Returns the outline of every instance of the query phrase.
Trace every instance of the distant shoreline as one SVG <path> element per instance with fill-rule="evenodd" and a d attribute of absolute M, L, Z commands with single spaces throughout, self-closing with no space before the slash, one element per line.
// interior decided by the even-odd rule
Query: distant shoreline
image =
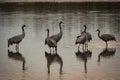
<path fill-rule="evenodd" d="M 99 2 L 93 2 L 89 1 L 91 2 L 0 2 L 0 4 L 119 4 L 120 6 L 120 1 L 118 2 L 114 1 L 116 2 L 106 2 L 108 1 L 102 2 L 103 1 Z"/>
<path fill-rule="evenodd" d="M 76 2 L 78 3 L 74 2 L 63 2 L 65 3 L 61 2 L 63 3 L 53 2 L 35 2 L 34 3 L 32 2 L 33 3 L 29 2 L 22 3 L 24 2 L 17 3 L 19 2 L 15 2 L 11 3 L 0 3 L 0 7 L 1 9 L 5 9 L 14 10 L 14 8 L 18 7 L 19 8 L 18 11 L 19 9 L 22 10 L 20 9 L 29 10 L 36 8 L 35 9 L 37 8 L 41 10 L 54 10 L 52 11 L 56 10 L 60 10 L 58 9 L 65 10 L 97 10 L 95 9 L 100 10 L 107 10 L 112 11 L 110 10 L 114 11 L 112 10 L 116 11 L 120 11 L 120 2 L 78 2 L 80 3 Z"/>
<path fill-rule="evenodd" d="M 2 1 L 4 2 L 0 2 L 0 4 L 11 4 L 15 3 L 13 4 L 17 3 L 15 4 L 19 3 L 17 4 L 22 3 L 29 4 L 42 3 L 62 3 L 60 4 L 65 3 L 120 3 L 120 1 L 87 1 L 75 2 L 74 1 L 68 2 L 48 2 L 50 1 L 44 2 L 45 1 L 41 2 L 43 1 L 39 2 L 41 1 L 33 2 L 35 1 L 31 2 L 30 1 L 26 2 L 28 1 L 24 2 L 19 2 L 15 1 L 11 2 L 6 2 Z"/>
<path fill-rule="evenodd" d="M 42 4 L 46 5 L 49 4 L 54 5 L 58 4 L 63 5 L 104 5 L 108 6 L 106 5 L 115 6 L 120 6 L 120 2 L 7 2 L 3 3 L 0 3 L 0 7 L 2 5 L 36 5 L 34 4 L 39 5 L 44 5 Z"/>
<path fill-rule="evenodd" d="M 14 1 L 10 0 L 6 1 L 8 0 L 3 1 L 5 0 L 1 1 L 0 2 L 1 3 L 86 3 L 90 2 L 95 3 L 101 3 L 102 1 L 102 3 L 106 2 L 111 3 L 115 3 L 120 2 L 119 0 L 111 0 L 113 1 L 109 0 L 95 0 L 97 1 L 93 0 L 79 0 L 81 1 L 77 0 L 40 0 L 42 1 L 36 0 L 12 0 Z"/>

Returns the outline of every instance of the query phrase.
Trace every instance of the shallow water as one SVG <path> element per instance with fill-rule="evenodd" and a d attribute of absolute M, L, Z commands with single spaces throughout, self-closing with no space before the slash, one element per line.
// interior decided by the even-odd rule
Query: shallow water
<path fill-rule="evenodd" d="M 0 64 L 0 80 L 118 80 L 120 79 L 119 74 L 120 76 L 120 53 L 119 55 L 120 49 L 120 12 L 105 10 L 71 10 L 66 8 L 64 9 L 59 8 L 57 11 L 51 10 L 46 9 L 44 10 L 38 7 L 39 8 L 31 7 L 23 7 L 17 6 L 19 7 L 9 8 L 8 9 L 1 7 L 0 10 Z M 50 51 L 48 47 L 44 43 L 45 38 L 47 33 L 46 33 L 45 29 L 48 28 L 50 29 L 50 35 L 55 34 L 59 32 L 59 25 L 58 25 L 61 20 L 65 23 L 62 26 L 63 33 L 63 37 L 62 38 L 58 44 L 58 55 L 53 56 L 55 55 L 50 55 L 51 60 L 52 59 L 56 59 L 60 63 L 62 60 L 63 64 L 62 71 L 59 70 L 60 66 L 57 62 L 53 63 L 50 67 L 50 74 L 48 74 L 47 65 L 47 59 L 45 56 L 45 52 L 49 53 Z M 77 50 L 77 45 L 75 45 L 76 36 L 78 36 L 84 29 L 83 25 L 86 24 L 87 26 L 87 31 L 91 33 L 92 37 L 92 41 L 89 43 L 89 47 L 87 52 L 87 56 L 81 55 L 82 51 L 80 48 L 81 52 Z M 7 44 L 7 40 L 11 37 L 15 35 L 20 34 L 22 33 L 21 26 L 24 24 L 28 26 L 25 29 L 25 33 L 26 33 L 25 37 L 19 46 L 19 53 L 16 53 L 15 46 L 15 45 L 11 46 L 8 48 Z M 117 42 L 113 41 L 109 42 L 109 47 L 106 51 L 105 47 L 105 43 L 101 40 L 98 38 L 96 30 L 98 27 L 101 31 L 101 35 L 103 33 L 108 33 L 113 34 L 115 35 Z M 24 67 L 25 69 L 24 71 L 23 68 L 23 63 L 25 63 Z"/>

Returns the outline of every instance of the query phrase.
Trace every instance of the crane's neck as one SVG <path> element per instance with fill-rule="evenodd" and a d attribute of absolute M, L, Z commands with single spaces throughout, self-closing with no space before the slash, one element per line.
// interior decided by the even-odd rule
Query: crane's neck
<path fill-rule="evenodd" d="M 23 38 L 25 35 L 24 26 L 23 28 L 22 26 L 22 32 Z"/>
<path fill-rule="evenodd" d="M 61 35 L 63 33 L 62 30 L 61 24 L 59 24 L 60 31 Z"/>
<path fill-rule="evenodd" d="M 98 31 L 98 37 L 101 38 L 100 35 L 100 31 Z"/>
<path fill-rule="evenodd" d="M 86 32 L 86 28 L 85 26 L 84 32 Z"/>
<path fill-rule="evenodd" d="M 47 32 L 47 38 L 49 38 L 49 29 Z"/>

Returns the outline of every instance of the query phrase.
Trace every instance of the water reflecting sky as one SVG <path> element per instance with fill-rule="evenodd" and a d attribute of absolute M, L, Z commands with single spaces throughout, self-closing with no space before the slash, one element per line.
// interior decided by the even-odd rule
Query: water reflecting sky
<path fill-rule="evenodd" d="M 110 80 L 118 80 L 120 79 L 119 74 L 120 76 L 120 53 L 119 55 L 120 49 L 120 16 L 120 12 L 118 11 L 111 10 L 107 9 L 103 10 L 98 9 L 92 10 L 93 9 L 88 10 L 74 9 L 75 8 L 70 9 L 66 6 L 67 7 L 62 8 L 58 6 L 54 6 L 53 9 L 45 8 L 42 6 L 36 6 L 38 7 L 30 6 L 13 6 L 11 7 L 0 7 L 0 46 L 0 80 L 11 80 L 15 79 L 20 80 L 81 80 L 87 80 L 85 79 L 92 80 L 105 80 L 103 79 Z M 50 30 L 50 35 L 55 34 L 59 32 L 59 25 L 58 25 L 61 20 L 65 23 L 62 26 L 63 33 L 63 37 L 62 38 L 58 44 L 58 53 L 61 57 L 63 61 L 62 76 L 59 72 L 59 64 L 54 63 L 51 67 L 51 71 L 50 75 L 48 75 L 47 70 L 47 61 L 45 57 L 45 51 L 49 52 L 49 47 L 44 45 L 44 41 L 47 34 L 45 30 L 47 28 L 51 29 Z M 75 46 L 75 42 L 76 38 L 84 29 L 83 25 L 86 24 L 87 26 L 87 31 L 91 33 L 92 35 L 92 40 L 90 44 L 89 45 L 89 50 L 93 52 L 92 53 L 91 57 L 87 62 L 87 73 L 85 72 L 84 65 L 84 61 L 78 61 L 76 57 L 75 52 L 77 52 L 77 46 Z M 12 59 L 11 60 L 8 56 L 8 52 L 7 41 L 9 38 L 22 32 L 21 27 L 24 24 L 28 25 L 25 29 L 25 33 L 26 33 L 25 37 L 19 46 L 20 48 L 19 52 L 25 58 L 26 62 L 25 66 L 26 70 L 24 72 L 22 69 L 22 63 L 23 62 Z M 102 53 L 105 48 L 105 43 L 101 40 L 98 38 L 96 30 L 98 27 L 101 31 L 101 35 L 103 33 L 107 33 L 114 34 L 116 38 L 117 42 L 109 42 L 109 50 L 115 48 L 116 51 L 115 51 L 114 55 L 106 55 L 106 53 L 110 53 L 110 51 L 106 51 L 105 53 Z M 100 57 L 100 62 L 98 62 L 98 58 L 101 53 L 104 55 L 109 56 L 106 58 L 103 56 Z M 11 51 L 16 52 L 15 47 L 14 45 L 9 48 L 10 50 Z"/>

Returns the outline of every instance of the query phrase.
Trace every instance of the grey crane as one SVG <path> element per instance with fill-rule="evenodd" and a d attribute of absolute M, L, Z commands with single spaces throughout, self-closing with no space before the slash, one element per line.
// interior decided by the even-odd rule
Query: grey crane
<path fill-rule="evenodd" d="M 116 41 L 115 36 L 111 34 L 104 34 L 100 35 L 100 31 L 101 30 L 97 29 L 98 33 L 98 37 L 103 40 L 106 44 L 106 49 L 108 47 L 108 43 L 106 42 L 114 40 Z"/>
<path fill-rule="evenodd" d="M 59 24 L 60 32 L 59 33 L 51 36 L 49 37 L 56 41 L 56 43 L 58 43 L 62 37 L 63 34 L 61 24 L 63 24 L 63 22 L 61 20 Z M 47 43 L 47 41 L 45 37 L 45 46 Z"/>
<path fill-rule="evenodd" d="M 83 44 L 83 48 L 84 50 L 84 45 L 86 41 L 86 34 L 80 34 L 82 35 L 78 36 L 77 37 L 75 44 L 79 44 L 78 48 L 79 50 L 80 44 Z"/>
<path fill-rule="evenodd" d="M 8 48 L 10 44 L 11 45 L 16 44 L 16 50 L 19 50 L 19 44 L 23 39 L 25 36 L 24 26 L 25 28 L 26 26 L 27 25 L 23 24 L 22 29 L 22 34 L 17 35 L 12 37 L 8 39 Z"/>
<path fill-rule="evenodd" d="M 87 28 L 85 24 L 84 26 L 85 28 L 83 32 L 80 33 L 82 34 L 86 34 L 86 45 L 88 48 L 88 41 L 89 43 L 92 39 L 91 35 L 88 31 L 87 33 L 86 31 Z"/>
<path fill-rule="evenodd" d="M 46 37 L 47 42 L 46 43 L 50 48 L 50 53 L 51 51 L 51 47 L 53 47 L 53 53 L 54 51 L 54 47 L 57 53 L 57 44 L 55 40 L 49 37 L 49 29 L 46 29 L 47 33 L 47 39 Z"/>

